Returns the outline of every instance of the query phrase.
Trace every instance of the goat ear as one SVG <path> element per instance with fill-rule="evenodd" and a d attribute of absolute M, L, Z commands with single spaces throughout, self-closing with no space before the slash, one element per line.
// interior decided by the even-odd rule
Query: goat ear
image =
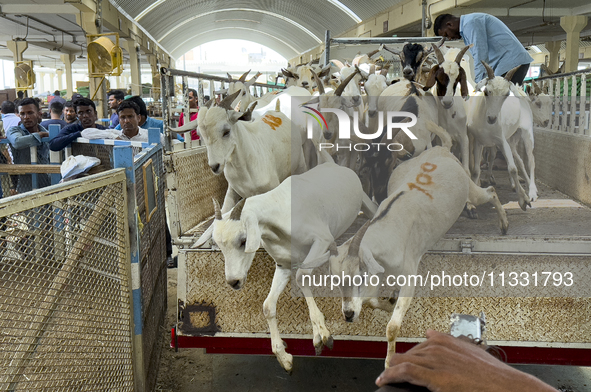
<path fill-rule="evenodd" d="M 439 65 L 435 65 L 430 71 L 427 77 L 427 80 L 423 89 L 425 91 L 429 90 L 431 88 L 435 85 L 436 81 L 436 73 L 437 73 L 439 69 Z"/>
<path fill-rule="evenodd" d="M 247 238 L 245 248 L 245 253 L 254 253 L 259 249 L 261 241 L 261 232 L 259 227 L 258 220 L 254 214 L 250 213 L 243 213 L 243 221 L 245 222 L 246 234 Z"/>
<path fill-rule="evenodd" d="M 510 84 L 510 90 L 516 97 L 520 97 L 523 96 L 524 92 L 519 89 L 515 84 L 511 83 Z"/>
<path fill-rule="evenodd" d="M 304 261 L 299 267 L 299 269 L 305 269 L 303 270 L 317 268 L 321 266 L 327 262 L 329 260 L 331 253 L 330 251 L 326 251 L 326 252 L 320 255 L 316 256 L 309 254 Z"/>
<path fill-rule="evenodd" d="M 370 250 L 362 246 L 360 250 L 361 250 L 361 258 L 363 262 L 367 268 L 367 272 L 371 275 L 376 275 L 385 272 L 384 268 L 376 261 L 372 254 Z"/>
<path fill-rule="evenodd" d="M 469 94 L 469 93 L 467 85 L 467 78 L 465 70 L 461 67 L 459 67 L 460 90 L 462 98 L 466 98 Z"/>
<path fill-rule="evenodd" d="M 191 249 L 199 248 L 201 247 L 208 241 L 212 238 L 213 231 L 214 227 L 214 223 L 212 223 L 209 227 L 198 239 L 198 240 L 191 245 Z"/>
<path fill-rule="evenodd" d="M 297 79 L 297 76 L 292 73 L 292 72 L 286 69 L 281 69 L 283 75 L 288 78 L 292 78 Z"/>

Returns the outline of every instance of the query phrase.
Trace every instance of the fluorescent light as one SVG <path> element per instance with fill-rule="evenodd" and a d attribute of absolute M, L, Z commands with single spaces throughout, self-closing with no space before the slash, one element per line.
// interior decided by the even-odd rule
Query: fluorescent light
<path fill-rule="evenodd" d="M 541 50 L 538 46 L 535 45 L 530 46 L 530 47 L 535 53 L 539 53 L 543 52 Z"/>

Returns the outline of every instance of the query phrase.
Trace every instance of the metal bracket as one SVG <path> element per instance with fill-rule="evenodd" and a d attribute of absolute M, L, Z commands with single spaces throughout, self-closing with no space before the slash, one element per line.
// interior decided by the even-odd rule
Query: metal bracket
<path fill-rule="evenodd" d="M 461 244 L 461 249 L 462 253 L 471 254 L 474 248 L 474 245 L 472 241 L 473 240 L 468 240 L 466 241 L 462 241 Z"/>

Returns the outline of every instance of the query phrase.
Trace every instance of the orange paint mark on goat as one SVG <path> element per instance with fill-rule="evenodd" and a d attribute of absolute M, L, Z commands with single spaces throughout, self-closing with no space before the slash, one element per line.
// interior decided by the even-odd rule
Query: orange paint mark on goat
<path fill-rule="evenodd" d="M 437 165 L 427 162 L 421 165 L 421 169 L 425 172 L 430 172 L 434 171 L 437 167 Z"/>
<path fill-rule="evenodd" d="M 280 126 L 282 125 L 282 121 L 281 118 L 280 118 L 267 114 L 262 119 L 263 122 L 269 126 L 274 130 L 275 130 Z"/>
<path fill-rule="evenodd" d="M 410 190 L 416 189 L 420 191 L 426 195 L 431 199 L 433 199 L 433 196 L 424 189 L 413 183 L 407 183 L 408 186 Z"/>

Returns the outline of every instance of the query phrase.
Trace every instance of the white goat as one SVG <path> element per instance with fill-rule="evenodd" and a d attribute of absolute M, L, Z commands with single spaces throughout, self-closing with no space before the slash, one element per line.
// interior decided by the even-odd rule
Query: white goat
<path fill-rule="evenodd" d="M 257 99 L 250 93 L 250 88 L 256 81 L 256 79 L 262 74 L 258 71 L 257 74 L 248 81 L 246 81 L 246 78 L 250 72 L 250 70 L 242 75 L 238 80 L 234 81 L 230 73 L 228 76 L 230 84 L 227 90 L 227 95 L 232 95 L 237 92 L 241 92 L 239 94 L 231 104 L 233 108 L 240 106 L 244 112 L 248 106 Z"/>
<path fill-rule="evenodd" d="M 313 75 L 314 71 L 321 77 L 323 77 L 329 73 L 331 69 L 330 64 L 320 70 L 320 67 L 313 67 L 311 63 L 307 64 L 298 66 L 293 69 L 283 69 L 281 70 L 286 80 L 286 86 L 298 86 L 307 89 L 311 93 L 312 93 L 319 88 L 316 80 Z"/>
<path fill-rule="evenodd" d="M 200 109 L 198 119 L 189 123 L 182 127 L 172 130 L 177 132 L 195 129 L 195 122 L 198 122 L 200 135 L 207 149 L 208 163 L 215 175 L 223 172 L 228 184 L 228 188 L 221 212 L 228 212 L 240 199 L 264 193 L 276 187 L 286 178 L 293 174 L 302 173 L 306 170 L 299 131 L 291 133 L 291 120 L 281 112 L 270 111 L 258 120 L 251 121 L 253 105 L 244 113 L 234 111 L 228 104 L 235 99 L 236 93 L 228 97 L 217 106 L 209 108 L 205 106 Z M 211 229 L 205 231 L 211 237 Z M 205 241 L 196 245 L 202 245 Z"/>
<path fill-rule="evenodd" d="M 535 166 L 533 151 L 533 128 L 532 111 L 526 98 L 521 97 L 522 93 L 510 80 L 517 68 L 510 71 L 503 77 L 495 76 L 492 68 L 483 62 L 487 71 L 488 77 L 479 82 L 476 87 L 477 92 L 484 88 L 484 97 L 473 97 L 468 104 L 468 131 L 473 138 L 474 162 L 472 177 L 476 184 L 480 184 L 480 163 L 482 156 L 482 147 L 489 147 L 496 146 L 502 151 L 506 159 L 512 184 L 517 192 L 519 205 L 523 209 L 537 199 L 537 189 L 534 176 Z M 520 167 L 524 165 L 517 151 L 517 145 L 523 141 L 527 157 L 529 169 L 529 178 L 525 178 L 529 183 L 529 195 L 526 194 L 518 179 L 518 173 L 515 161 L 520 162 Z M 515 96 L 509 96 L 512 91 Z"/>
<path fill-rule="evenodd" d="M 535 124 L 541 127 L 548 127 L 552 114 L 552 98 L 547 94 L 545 94 L 535 81 L 531 80 L 534 88 L 529 93 L 530 103 L 530 107 L 532 111 L 533 116 L 533 120 Z"/>
<path fill-rule="evenodd" d="M 443 147 L 434 147 L 397 167 L 390 177 L 388 198 L 381 203 L 373 219 L 360 229 L 352 239 L 337 248 L 336 255 L 328 253 L 312 262 L 305 264 L 300 268 L 312 268 L 321 265 L 325 260 L 330 259 L 330 271 L 332 275 L 356 277 L 362 275 L 361 268 L 371 275 L 382 273 L 386 275 L 416 275 L 422 255 L 444 235 L 459 217 L 467 201 L 477 205 L 489 202 L 495 206 L 501 230 L 505 234 L 508 227 L 506 215 L 493 187 L 483 189 L 474 184 L 453 155 Z M 415 291 L 412 285 L 400 287 L 400 293 L 395 307 L 388 301 L 377 301 L 379 287 L 372 284 L 363 286 L 343 285 L 339 287 L 343 299 L 342 310 L 345 320 L 349 322 L 357 320 L 364 302 L 368 302 L 370 306 L 393 312 L 386 330 L 388 345 L 386 367 L 395 351 L 395 343 L 405 314 L 410 306 Z"/>
<path fill-rule="evenodd" d="M 284 369 L 291 372 L 293 356 L 286 352 L 284 343 L 279 334 L 276 315 L 277 301 L 290 279 L 292 264 L 296 267 L 301 263 L 315 260 L 326 252 L 331 244 L 352 224 L 361 208 L 372 217 L 376 207 L 362 191 L 359 179 L 351 170 L 332 163 L 324 163 L 303 174 L 290 176 L 276 188 L 264 194 L 243 199 L 223 219 L 218 203 L 214 200 L 215 212 L 213 239 L 224 254 L 226 279 L 228 284 L 236 290 L 244 286 L 256 250 L 262 245 L 277 264 L 270 291 L 263 305 L 263 311 L 269 325 L 273 352 Z M 318 356 L 325 345 L 332 348 L 332 338 L 325 324 L 323 314 L 318 308 L 308 287 L 301 287 L 308 305 L 313 329 L 313 342 Z"/>

